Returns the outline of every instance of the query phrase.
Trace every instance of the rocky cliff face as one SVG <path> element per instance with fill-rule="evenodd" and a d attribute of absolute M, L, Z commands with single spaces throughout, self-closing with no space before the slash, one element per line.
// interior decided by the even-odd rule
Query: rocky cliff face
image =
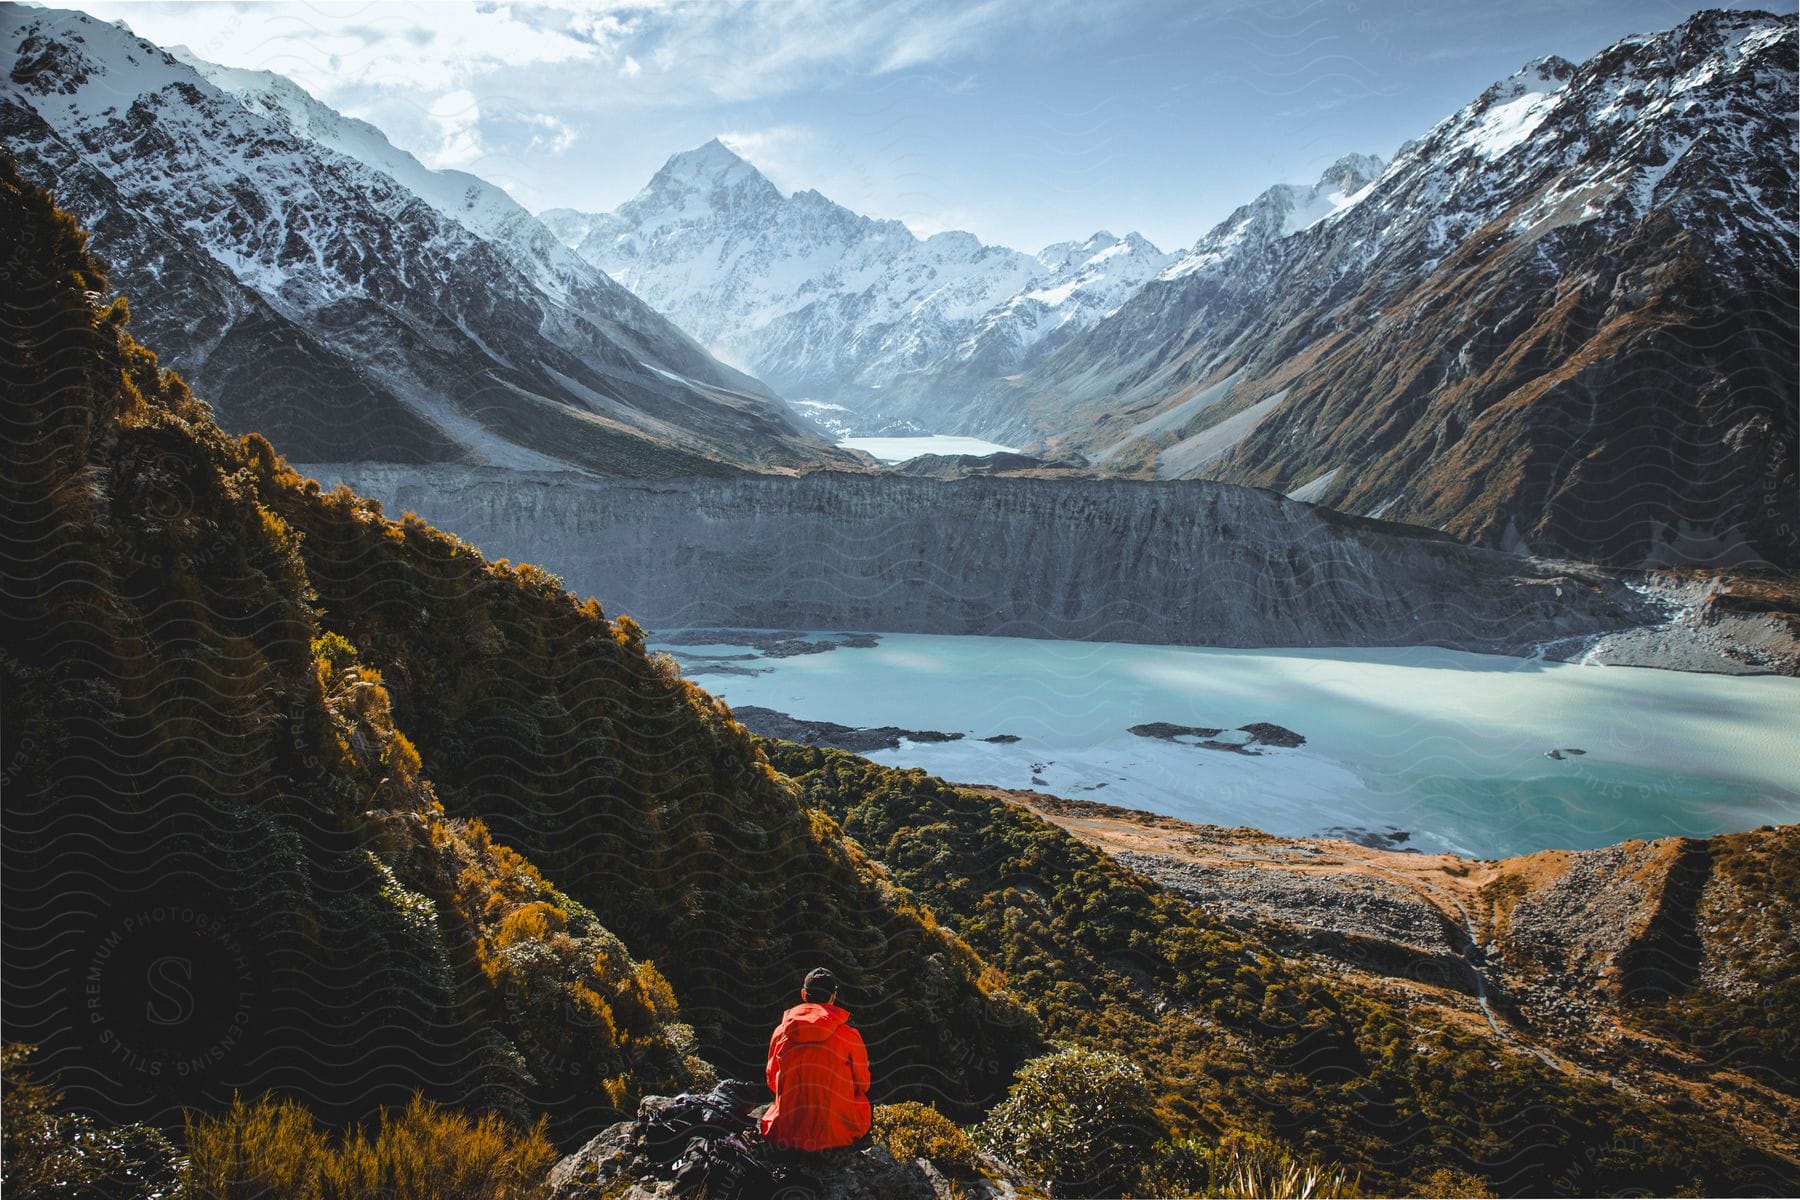
<path fill-rule="evenodd" d="M 364 123 L 346 120 L 279 75 L 227 70 L 169 53 L 122 28 L 78 14 L 2 5 L 0 46 L 10 78 L 0 93 L 0 133 L 26 173 L 89 224 L 118 284 L 146 311 L 142 329 L 236 432 L 260 431 L 289 453 L 329 461 L 455 461 L 519 467 L 573 466 L 626 475 L 712 474 L 852 464 L 852 457 L 825 444 L 760 383 L 717 361 L 655 311 L 567 249 L 504 192 L 469 175 L 432 173 Z"/>
<path fill-rule="evenodd" d="M 1639 625 L 1653 618 L 1651 607 L 1616 578 L 1590 569 L 1466 548 L 1437 533 L 1347 517 L 1256 490 L 1201 482 L 973 478 L 953 481 L 816 474 L 796 479 L 635 483 L 558 474 L 352 465 L 299 468 L 456 531 L 488 552 L 541 563 L 563 575 L 569 587 L 658 627 L 722 625 L 1025 636 L 1162 643 L 1281 646 L 1430 643 L 1522 653 L 1538 642 Z"/>
<path fill-rule="evenodd" d="M 1578 66 L 1556 58 L 1531 63 L 1431 129 L 1362 187 L 1369 164 L 1344 163 L 1345 187 L 1304 198 L 1274 193 L 1240 211 L 1129 301 L 1034 369 L 978 399 L 962 426 L 1005 442 L 1079 452 L 1116 470 L 1170 478 L 1214 478 L 1278 489 L 1349 511 L 1431 525 L 1483 544 L 1560 553 L 1622 564 L 1800 562 L 1796 522 L 1795 256 L 1795 21 L 1765 14 L 1706 12 L 1663 34 L 1628 38 Z M 1303 226 L 1287 218 L 1300 210 L 1321 215 Z"/>

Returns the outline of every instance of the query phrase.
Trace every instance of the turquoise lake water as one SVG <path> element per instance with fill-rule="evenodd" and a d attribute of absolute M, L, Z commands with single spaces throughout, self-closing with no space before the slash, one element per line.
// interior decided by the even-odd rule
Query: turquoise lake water
<path fill-rule="evenodd" d="M 953 781 L 1023 788 L 1151 810 L 1193 821 L 1252 826 L 1287 835 L 1358 834 L 1404 848 L 1497 857 L 1548 848 L 1591 848 L 1634 837 L 1695 836 L 1800 821 L 1800 679 L 1736 677 L 1534 661 L 1429 648 L 1253 650 L 884 634 L 876 647 L 724 662 L 702 656 L 756 654 L 738 645 L 670 647 L 696 682 L 736 705 L 760 705 L 806 719 L 964 733 L 961 742 L 913 743 L 869 756 L 888 765 L 922 768 Z M 1129 726 L 1150 722 L 1227 729 L 1268 721 L 1305 736 L 1305 746 L 1246 755 L 1130 734 Z M 1021 739 L 1008 745 L 977 740 L 1002 733 Z M 721 665 L 757 675 L 720 674 Z"/>

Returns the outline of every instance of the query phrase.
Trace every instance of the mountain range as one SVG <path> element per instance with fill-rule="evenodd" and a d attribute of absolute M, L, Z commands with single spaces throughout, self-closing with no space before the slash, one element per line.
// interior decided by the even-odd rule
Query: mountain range
<path fill-rule="evenodd" d="M 920 240 L 896 223 L 857 216 L 808 190 L 788 196 L 717 141 L 672 158 L 640 194 L 611 213 L 545 212 L 554 232 L 698 337 L 847 431 L 913 430 L 971 435 L 1112 472 L 1154 478 L 1210 478 L 1266 487 L 1358 514 L 1437 527 L 1480 545 L 1579 556 L 1623 566 L 1800 564 L 1796 469 L 1795 20 L 1764 14 L 1708 11 L 1667 32 L 1627 38 L 1578 65 L 1553 57 L 1529 63 L 1402 148 L 1391 162 L 1356 153 L 1340 158 L 1311 186 L 1273 186 L 1172 259 L 1134 235 L 1049 247 L 1034 258 L 954 232 Z"/>
<path fill-rule="evenodd" d="M 715 360 L 664 317 L 571 252 L 503 191 L 468 174 L 430 172 L 368 124 L 343 118 L 279 75 L 219 68 L 170 52 L 87 15 L 0 5 L 0 41 L 12 57 L 0 99 L 0 133 L 27 173 L 85 216 L 119 283 L 152 313 L 144 327 L 233 429 L 263 431 L 289 452 L 326 461 L 458 462 L 655 476 L 857 466 L 857 459 L 830 446 L 756 380 Z"/>
<path fill-rule="evenodd" d="M 1800 564 L 1800 524 L 1795 523 L 1796 347 L 1795 18 L 1706 11 L 1665 33 L 1627 38 L 1578 66 L 1553 57 L 1530 64 L 1408 144 L 1380 174 L 1316 222 L 1288 233 L 1269 218 L 1288 201 L 1276 192 L 1237 212 L 1133 298 L 1019 379 L 999 382 L 971 407 L 961 427 L 1155 477 L 1205 477 L 1268 487 L 1353 512 L 1439 527 L 1476 544 L 1568 553 L 1617 564 Z"/>
<path fill-rule="evenodd" d="M 260 429 L 301 462 L 435 463 L 647 477 L 870 468 L 828 441 L 847 432 L 971 434 L 1105 474 L 1245 483 L 1366 516 L 1439 528 L 1471 543 L 1628 567 L 1800 565 L 1795 370 L 1795 20 L 1750 12 L 1702 12 L 1671 31 L 1626 38 L 1581 64 L 1547 57 L 1498 82 L 1385 161 L 1348 153 L 1309 185 L 1275 185 L 1177 255 L 1106 231 L 1027 254 L 956 231 L 920 239 L 900 223 L 859 215 L 810 190 L 787 194 L 717 140 L 671 158 L 638 195 L 612 212 L 528 211 L 475 175 L 428 170 L 369 125 L 340 115 L 279 75 L 220 68 L 85 16 L 5 6 L 2 32 L 16 56 L 0 101 L 0 131 L 26 171 L 88 220 L 119 281 L 153 313 L 144 329 L 237 430 Z"/>
<path fill-rule="evenodd" d="M 613 276 L 711 348 L 748 368 L 830 427 L 864 433 L 935 429 L 969 387 L 1033 363 L 1125 300 L 1171 259 L 1135 232 L 1120 238 L 1102 230 L 1082 242 L 1055 243 L 1032 256 L 955 230 L 920 239 L 900 222 L 855 214 L 811 189 L 786 196 L 754 167 L 715 139 L 670 159 L 639 194 L 609 214 L 549 209 L 541 218 L 582 257 Z"/>

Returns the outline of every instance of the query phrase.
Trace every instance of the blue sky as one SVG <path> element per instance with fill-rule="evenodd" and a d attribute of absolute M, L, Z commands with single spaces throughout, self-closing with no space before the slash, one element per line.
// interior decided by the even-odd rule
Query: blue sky
<path fill-rule="evenodd" d="M 1272 182 L 1308 182 L 1345 151 L 1385 156 L 1528 60 L 1552 52 L 1578 61 L 1624 35 L 1670 27 L 1706 5 L 1658 0 L 1493 0 L 1322 0 L 1258 5 L 1192 0 L 907 0 L 886 4 L 801 0 L 739 3 L 654 0 L 626 5 L 94 3 L 76 5 L 164 44 L 184 43 L 205 59 L 288 74 L 334 107 L 371 121 L 430 165 L 471 170 L 505 186 L 528 207 L 612 208 L 635 193 L 669 155 L 719 135 L 787 191 L 811 187 L 856 210 L 904 220 L 921 234 L 959 227 L 1024 250 L 1106 229 L 1140 231 L 1166 249 L 1182 247 Z"/>

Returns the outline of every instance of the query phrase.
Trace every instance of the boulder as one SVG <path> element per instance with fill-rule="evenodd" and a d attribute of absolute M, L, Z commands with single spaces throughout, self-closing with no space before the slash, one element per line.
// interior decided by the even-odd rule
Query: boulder
<path fill-rule="evenodd" d="M 880 1142 L 867 1145 L 792 1157 L 790 1172 L 777 1193 L 784 1200 L 1024 1200 L 1045 1193 L 985 1155 L 974 1172 L 922 1158 L 899 1161 Z M 549 1178 L 551 1200 L 671 1200 L 675 1184 L 667 1167 L 661 1168 L 635 1151 L 632 1120 L 609 1126 L 554 1166 Z M 639 1117 L 648 1117 L 670 1102 L 670 1097 L 646 1097 L 640 1106 Z"/>

